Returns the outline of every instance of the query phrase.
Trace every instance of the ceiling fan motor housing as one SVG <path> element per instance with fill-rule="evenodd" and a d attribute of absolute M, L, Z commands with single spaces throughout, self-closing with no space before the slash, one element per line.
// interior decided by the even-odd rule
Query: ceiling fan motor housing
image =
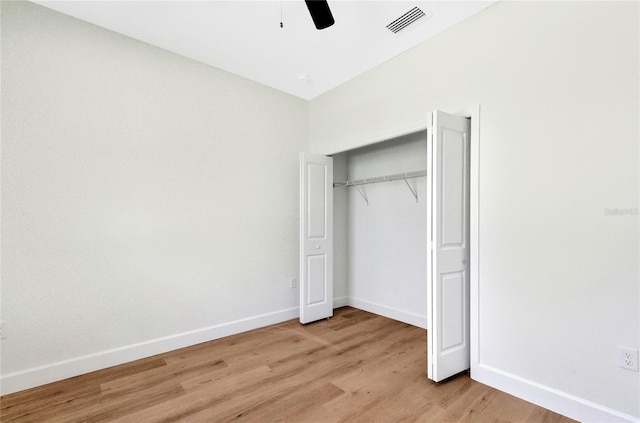
<path fill-rule="evenodd" d="M 327 1 L 325 0 L 305 0 L 308 9 L 314 23 L 317 29 L 320 30 L 327 28 L 333 25 L 335 22 Z"/>

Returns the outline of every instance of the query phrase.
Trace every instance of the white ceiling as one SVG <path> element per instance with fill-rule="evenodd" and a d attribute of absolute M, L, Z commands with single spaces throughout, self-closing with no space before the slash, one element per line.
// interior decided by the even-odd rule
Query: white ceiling
<path fill-rule="evenodd" d="M 495 1 L 381 1 L 377 0 L 361 1 L 328 0 L 336 22 L 333 26 L 320 31 L 316 30 L 303 0 L 223 1 L 101 1 L 93 0 L 71 1 L 52 1 L 40 0 L 36 3 L 114 31 L 309 100 L 390 59 L 487 7 Z M 415 6 L 420 8 L 428 14 L 396 35 L 386 29 L 386 25 Z M 308 75 L 307 79 L 298 78 L 300 74 Z M 280 29 L 281 11 L 284 27 Z"/>

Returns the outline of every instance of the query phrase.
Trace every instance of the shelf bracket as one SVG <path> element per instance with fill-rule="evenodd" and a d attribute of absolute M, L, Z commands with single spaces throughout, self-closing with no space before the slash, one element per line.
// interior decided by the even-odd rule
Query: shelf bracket
<path fill-rule="evenodd" d="M 416 190 L 413 189 L 413 188 L 408 181 L 406 177 L 405 176 L 404 181 L 411 192 L 415 198 L 416 199 L 416 203 L 418 203 L 418 196 Z"/>
<path fill-rule="evenodd" d="M 369 204 L 369 202 L 365 192 L 358 187 L 359 186 L 355 184 L 353 185 L 363 198 L 365 200 L 367 207 Z"/>

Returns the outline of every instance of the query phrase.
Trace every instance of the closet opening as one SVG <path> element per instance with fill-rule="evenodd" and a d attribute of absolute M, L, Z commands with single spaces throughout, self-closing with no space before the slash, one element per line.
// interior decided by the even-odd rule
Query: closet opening
<path fill-rule="evenodd" d="M 465 117 L 434 110 L 425 129 L 415 130 L 385 141 L 327 156 L 307 153 L 301 154 L 300 182 L 300 322 L 305 323 L 332 316 L 334 308 L 348 305 L 427 329 L 428 343 L 428 378 L 440 381 L 471 367 L 472 377 L 477 366 L 478 324 L 478 209 L 479 105 Z"/>
<path fill-rule="evenodd" d="M 349 304 L 355 307 L 423 328 L 427 327 L 427 195 L 427 129 L 414 133 L 333 155 L 333 173 L 334 297 L 338 306 Z"/>

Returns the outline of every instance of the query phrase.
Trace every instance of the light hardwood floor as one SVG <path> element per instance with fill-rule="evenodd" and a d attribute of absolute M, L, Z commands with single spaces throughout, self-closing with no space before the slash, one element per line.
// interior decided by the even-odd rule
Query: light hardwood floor
<path fill-rule="evenodd" d="M 218 422 L 233 421 L 268 422 L 279 421 L 302 422 L 394 422 L 398 421 L 441 422 L 568 422 L 572 420 L 473 381 L 465 373 L 437 385 L 426 379 L 426 333 L 422 329 L 349 307 L 337 309 L 334 318 L 303 326 L 295 320 L 194 346 L 5 396 L 0 399 L 0 421 L 5 422 Z"/>

